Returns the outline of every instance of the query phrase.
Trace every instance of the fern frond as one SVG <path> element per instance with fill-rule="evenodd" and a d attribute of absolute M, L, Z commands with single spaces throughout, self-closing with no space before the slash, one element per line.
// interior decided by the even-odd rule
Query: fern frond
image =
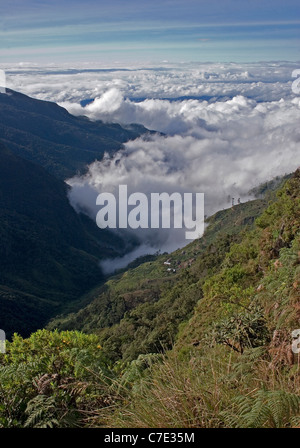
<path fill-rule="evenodd" d="M 282 428 L 289 427 L 300 421 L 300 396 L 280 390 L 270 390 L 260 389 L 253 392 L 251 395 L 238 397 L 235 401 L 232 409 L 223 412 L 223 416 L 226 423 L 233 427 L 250 428 L 261 428 L 265 427 Z"/>
<path fill-rule="evenodd" d="M 52 397 L 48 397 L 44 395 L 38 395 L 28 402 L 27 407 L 25 413 L 28 416 L 24 426 L 26 427 L 41 428 L 52 428 L 58 425 L 58 421 L 55 416 L 56 412 L 55 399 Z"/>

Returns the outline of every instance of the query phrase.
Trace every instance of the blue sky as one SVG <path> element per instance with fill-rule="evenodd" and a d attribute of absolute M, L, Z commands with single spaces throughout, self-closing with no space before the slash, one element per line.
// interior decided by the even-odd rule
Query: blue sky
<path fill-rule="evenodd" d="M 126 0 L 11 0 L 7 2 L 1 1 L 0 30 L 0 62 L 18 62 L 22 61 L 41 62 L 119 61 L 124 62 L 150 61 L 157 62 L 168 60 L 172 62 L 192 61 L 241 62 L 268 60 L 281 60 L 300 61 L 300 0 Z"/>

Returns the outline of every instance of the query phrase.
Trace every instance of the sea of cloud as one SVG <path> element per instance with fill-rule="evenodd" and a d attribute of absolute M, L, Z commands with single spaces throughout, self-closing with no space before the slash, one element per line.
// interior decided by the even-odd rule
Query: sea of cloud
<path fill-rule="evenodd" d="M 173 64 L 165 61 L 160 64 L 153 64 L 146 66 L 137 64 L 126 67 L 117 63 L 108 66 L 99 62 L 86 64 L 60 65 L 50 64 L 42 66 L 33 63 L 5 64 L 0 64 L 0 68 L 6 71 L 8 87 L 34 97 L 44 100 L 75 103 L 87 98 L 99 98 L 110 89 L 117 88 L 125 98 L 177 98 L 187 96 L 206 97 L 231 97 L 241 95 L 261 101 L 268 101 L 291 97 L 292 71 L 299 68 L 299 63 L 287 62 L 265 62 L 249 64 L 222 63 L 189 63 Z"/>
<path fill-rule="evenodd" d="M 115 192 L 120 184 L 127 184 L 130 192 L 138 191 L 148 195 L 152 192 L 201 192 L 205 194 L 205 214 L 209 215 L 218 210 L 230 206 L 232 198 L 240 198 L 242 202 L 249 199 L 248 191 L 253 187 L 276 176 L 291 172 L 300 165 L 300 98 L 292 90 L 292 70 L 299 68 L 296 63 L 275 63 L 255 64 L 186 64 L 128 68 L 68 68 L 48 67 L 43 69 L 26 64 L 22 67 L 11 67 L 7 74 L 8 86 L 35 97 L 58 102 L 74 115 L 86 115 L 91 119 L 124 124 L 139 123 L 156 132 L 126 143 L 123 149 L 90 165 L 86 175 L 67 180 L 71 186 L 70 201 L 76 210 L 83 210 L 95 219 L 97 211 L 96 198 L 100 191 Z M 185 244 L 184 233 L 177 230 L 161 231 L 157 230 L 136 232 L 141 241 L 142 253 L 159 250 L 172 250 Z M 84 107 L 79 103 L 86 98 L 94 100 Z M 109 270 L 113 264 L 105 266 Z"/>

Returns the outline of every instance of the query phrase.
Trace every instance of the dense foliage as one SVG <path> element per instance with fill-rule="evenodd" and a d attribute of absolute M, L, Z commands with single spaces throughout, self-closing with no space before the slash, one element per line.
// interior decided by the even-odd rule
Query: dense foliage
<path fill-rule="evenodd" d="M 40 330 L 27 339 L 15 335 L 12 342 L 8 344 L 6 352 L 0 359 L 0 427 L 33 427 L 76 426 L 83 423 L 87 416 L 89 416 L 93 409 L 111 404 L 111 398 L 109 391 L 111 374 L 97 336 L 74 332 L 51 332 L 44 330 Z"/>
<path fill-rule="evenodd" d="M 98 259 L 124 253 L 127 245 L 120 238 L 100 229 L 86 216 L 77 214 L 68 202 L 66 185 L 60 180 L 47 173 L 43 168 L 15 155 L 0 142 L 0 295 L 1 299 L 0 316 L 0 327 L 6 330 L 8 336 L 15 332 L 27 335 L 44 325 L 53 316 L 61 312 L 92 287 L 98 285 L 103 278 Z"/>
<path fill-rule="evenodd" d="M 89 335 L 76 331 L 39 331 L 26 340 L 16 336 L 5 354 L 1 356 L 1 407 L 0 421 L 2 426 L 77 426 L 136 427 L 271 427 L 300 427 L 300 384 L 298 355 L 292 351 L 292 331 L 300 327 L 300 169 L 279 190 L 276 197 L 255 222 L 249 215 L 250 202 L 212 218 L 204 238 L 169 256 L 173 266 L 180 260 L 175 273 L 167 271 L 163 263 L 166 257 L 162 256 L 112 278 L 89 305 L 79 312 L 53 321 L 52 326 L 81 329 L 93 333 Z M 249 216 L 236 215 L 240 209 Z M 256 202 L 258 208 L 263 208 L 263 202 Z M 222 218 L 226 232 L 222 232 Z M 88 327 L 89 318 L 95 316 Z"/>

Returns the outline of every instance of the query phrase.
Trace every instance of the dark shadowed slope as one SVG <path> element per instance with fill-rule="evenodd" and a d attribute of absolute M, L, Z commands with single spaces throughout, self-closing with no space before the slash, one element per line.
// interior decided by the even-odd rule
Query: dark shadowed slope
<path fill-rule="evenodd" d="M 124 253 L 126 249 L 123 242 L 119 238 L 97 228 L 95 224 L 86 217 L 77 214 L 69 204 L 66 193 L 67 185 L 49 174 L 42 168 L 15 155 L 0 143 L 0 312 L 0 327 L 9 334 L 15 331 L 25 334 L 44 325 L 49 317 L 54 315 L 87 290 L 101 281 L 102 277 L 98 264 L 100 258 Z"/>
<path fill-rule="evenodd" d="M 38 100 L 8 89 L 6 94 L 0 94 L 0 138 L 15 154 L 32 161 L 42 166 L 57 177 L 64 179 L 73 176 L 78 171 L 83 171 L 85 167 L 96 159 L 101 159 L 105 151 L 111 153 L 121 148 L 123 143 L 131 139 L 135 139 L 142 134 L 148 132 L 143 126 L 133 125 L 124 128 L 117 124 L 105 124 L 101 121 L 93 122 L 85 117 L 76 117 L 70 114 L 63 108 L 54 103 Z"/>

